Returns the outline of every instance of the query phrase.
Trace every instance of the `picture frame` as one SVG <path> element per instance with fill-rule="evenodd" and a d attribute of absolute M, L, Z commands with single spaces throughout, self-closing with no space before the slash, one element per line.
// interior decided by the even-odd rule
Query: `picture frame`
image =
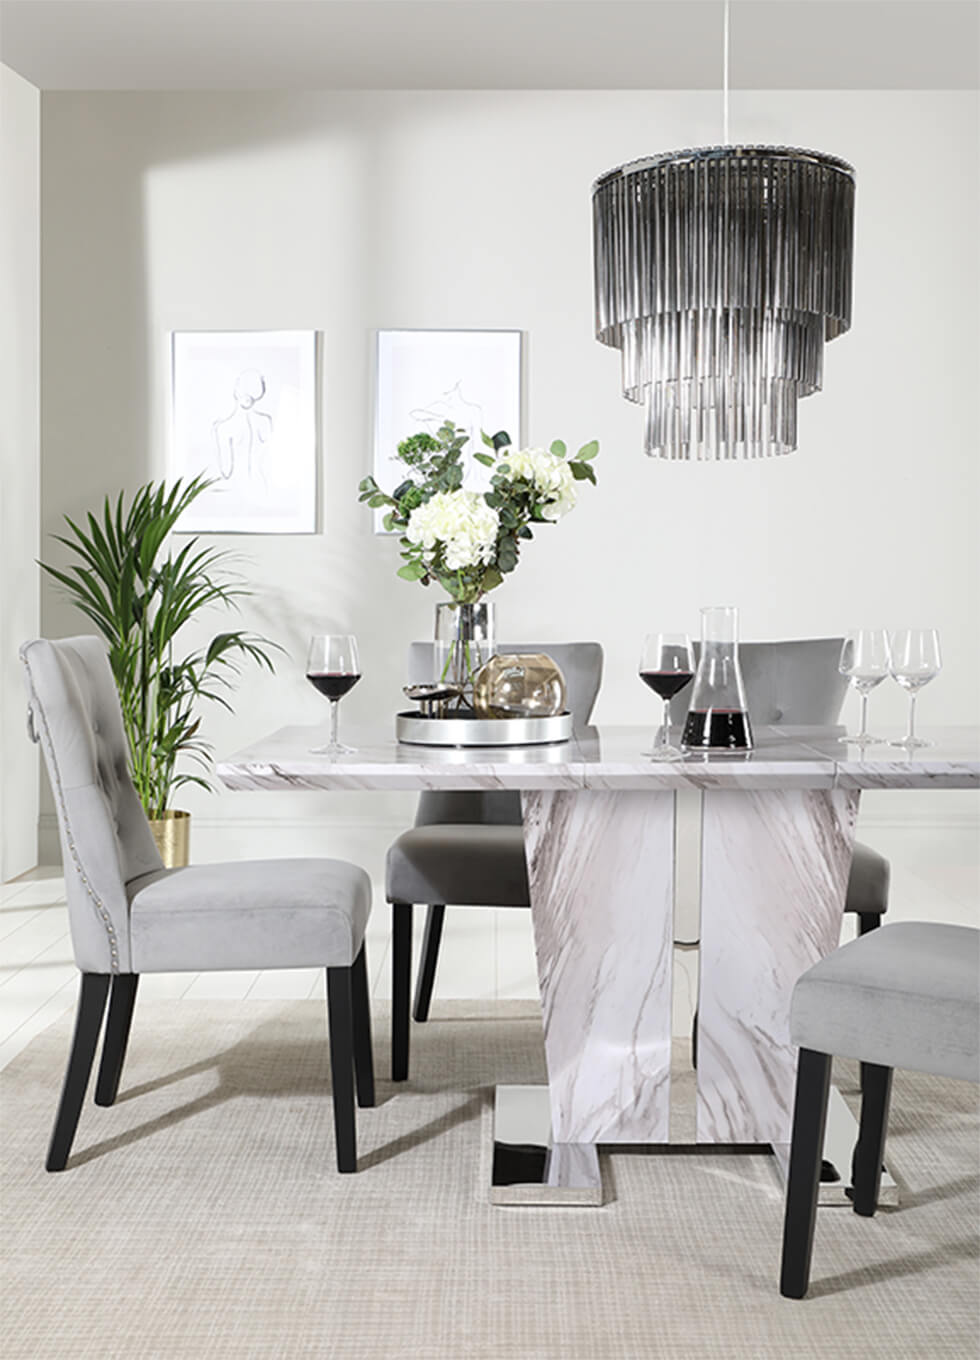
<path fill-rule="evenodd" d="M 207 476 L 215 482 L 190 505 L 176 529 L 183 533 L 311 534 L 317 531 L 318 475 L 317 331 L 171 331 L 170 359 L 172 420 L 168 469 L 171 479 Z"/>
<path fill-rule="evenodd" d="M 517 448 L 523 440 L 522 397 L 523 332 L 519 330 L 459 330 L 391 329 L 376 332 L 374 455 L 374 476 L 381 489 L 389 493 L 405 479 L 406 469 L 396 458 L 398 444 L 411 435 L 423 431 L 434 433 L 447 419 L 466 430 L 469 439 L 462 456 L 464 488 L 481 491 L 489 487 L 489 470 L 472 457 L 485 449 L 480 434 L 507 430 Z M 376 510 L 374 525 L 376 533 L 384 533 L 384 510 Z"/>

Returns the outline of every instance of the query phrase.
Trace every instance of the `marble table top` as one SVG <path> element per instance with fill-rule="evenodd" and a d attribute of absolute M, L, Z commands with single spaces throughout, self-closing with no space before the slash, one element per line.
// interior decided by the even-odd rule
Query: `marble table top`
<path fill-rule="evenodd" d="M 755 748 L 751 753 L 689 756 L 677 762 L 653 762 L 647 755 L 654 735 L 651 727 L 589 727 L 562 744 L 511 748 L 441 748 L 399 744 L 389 732 L 346 730 L 345 737 L 358 750 L 335 758 L 314 754 L 311 749 L 325 740 L 323 727 L 286 727 L 217 763 L 217 774 L 228 788 L 237 790 L 314 789 L 354 790 L 489 789 L 596 789 L 747 788 L 953 789 L 980 788 L 980 727 L 924 729 L 922 735 L 936 744 L 910 752 L 887 745 L 874 745 L 863 751 L 841 742 L 842 728 L 762 728 L 755 731 Z"/>

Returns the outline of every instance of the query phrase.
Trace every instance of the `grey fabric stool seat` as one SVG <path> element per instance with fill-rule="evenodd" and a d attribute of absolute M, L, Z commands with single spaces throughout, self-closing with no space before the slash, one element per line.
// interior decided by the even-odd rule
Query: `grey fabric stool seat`
<path fill-rule="evenodd" d="M 832 1056 L 858 1059 L 862 1065 L 862 1097 L 860 1126 L 853 1167 L 854 1212 L 871 1217 L 877 1208 L 893 1068 L 897 1067 L 980 1083 L 980 930 L 952 925 L 915 922 L 891 925 L 848 943 L 804 973 L 792 992 L 790 1037 L 800 1048 L 783 1240 L 781 1290 L 786 1297 L 803 1298 L 808 1287 Z"/>
<path fill-rule="evenodd" d="M 165 869 L 128 772 L 126 743 L 118 697 L 102 640 L 90 636 L 58 641 L 36 640 L 20 648 L 27 678 L 30 726 L 43 751 L 58 812 L 73 949 L 81 975 L 75 1033 L 46 1163 L 48 1171 L 64 1170 L 74 1138 L 108 1002 L 108 1013 L 95 1095 L 96 1104 L 112 1106 L 118 1092 L 140 973 L 323 966 L 326 970 L 334 1119 L 338 1170 L 356 1171 L 355 1093 L 361 1107 L 375 1104 L 364 935 L 371 907 L 371 884 L 365 870 L 340 860 L 303 859 L 238 862 Z"/>
<path fill-rule="evenodd" d="M 530 896 L 525 858 L 520 794 L 512 791 L 423 792 L 419 800 L 415 826 L 401 835 L 389 849 L 386 868 L 386 898 L 392 905 L 392 1079 L 407 1079 L 409 1056 L 412 926 L 413 904 L 427 905 L 421 959 L 412 1014 L 420 1022 L 428 1017 L 447 902 L 454 906 L 530 907 Z M 588 724 L 601 681 L 603 654 L 599 643 L 498 643 L 498 652 L 547 652 L 565 675 L 568 707 L 577 729 Z M 430 679 L 432 643 L 412 643 L 409 655 L 409 677 L 413 682 Z"/>

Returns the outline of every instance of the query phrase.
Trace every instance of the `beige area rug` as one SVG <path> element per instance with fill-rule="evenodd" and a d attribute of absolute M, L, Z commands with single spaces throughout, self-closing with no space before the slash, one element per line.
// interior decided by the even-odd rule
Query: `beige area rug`
<path fill-rule="evenodd" d="M 867 1221 L 833 1208 L 820 1211 L 811 1295 L 804 1303 L 781 1300 L 776 1289 L 783 1193 L 771 1157 L 741 1152 L 617 1152 L 603 1158 L 608 1203 L 600 1210 L 492 1208 L 485 1197 L 493 1083 L 538 1081 L 543 1073 L 539 1022 L 524 1003 L 435 1008 L 433 1021 L 414 1030 L 413 1079 L 405 1089 L 380 1080 L 378 1108 L 360 1113 L 360 1173 L 340 1178 L 334 1171 L 323 1011 L 316 1002 L 188 1002 L 139 1004 L 120 1099 L 110 1111 L 86 1104 L 68 1170 L 51 1176 L 41 1169 L 70 1032 L 69 1016 L 38 1037 L 1 1075 L 3 1248 L 2 1350 L 5 1357 L 347 1357 L 552 1359 L 861 1357 L 975 1357 L 978 1332 L 978 1127 L 975 1087 L 908 1075 L 896 1077 L 889 1158 L 904 1204 Z M 388 1070 L 387 1018 L 377 1014 L 375 1038 L 379 1073 Z M 841 1084 L 853 1100 L 853 1071 Z"/>

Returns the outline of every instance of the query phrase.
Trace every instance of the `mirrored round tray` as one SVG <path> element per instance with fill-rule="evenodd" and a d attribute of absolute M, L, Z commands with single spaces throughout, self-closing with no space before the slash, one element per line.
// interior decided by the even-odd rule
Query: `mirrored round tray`
<path fill-rule="evenodd" d="M 460 714 L 439 718 L 423 716 L 416 712 L 396 714 L 396 736 L 398 741 L 407 744 L 466 747 L 516 746 L 565 742 L 572 736 L 572 715 L 568 712 L 548 717 L 484 719 L 472 714 Z"/>

